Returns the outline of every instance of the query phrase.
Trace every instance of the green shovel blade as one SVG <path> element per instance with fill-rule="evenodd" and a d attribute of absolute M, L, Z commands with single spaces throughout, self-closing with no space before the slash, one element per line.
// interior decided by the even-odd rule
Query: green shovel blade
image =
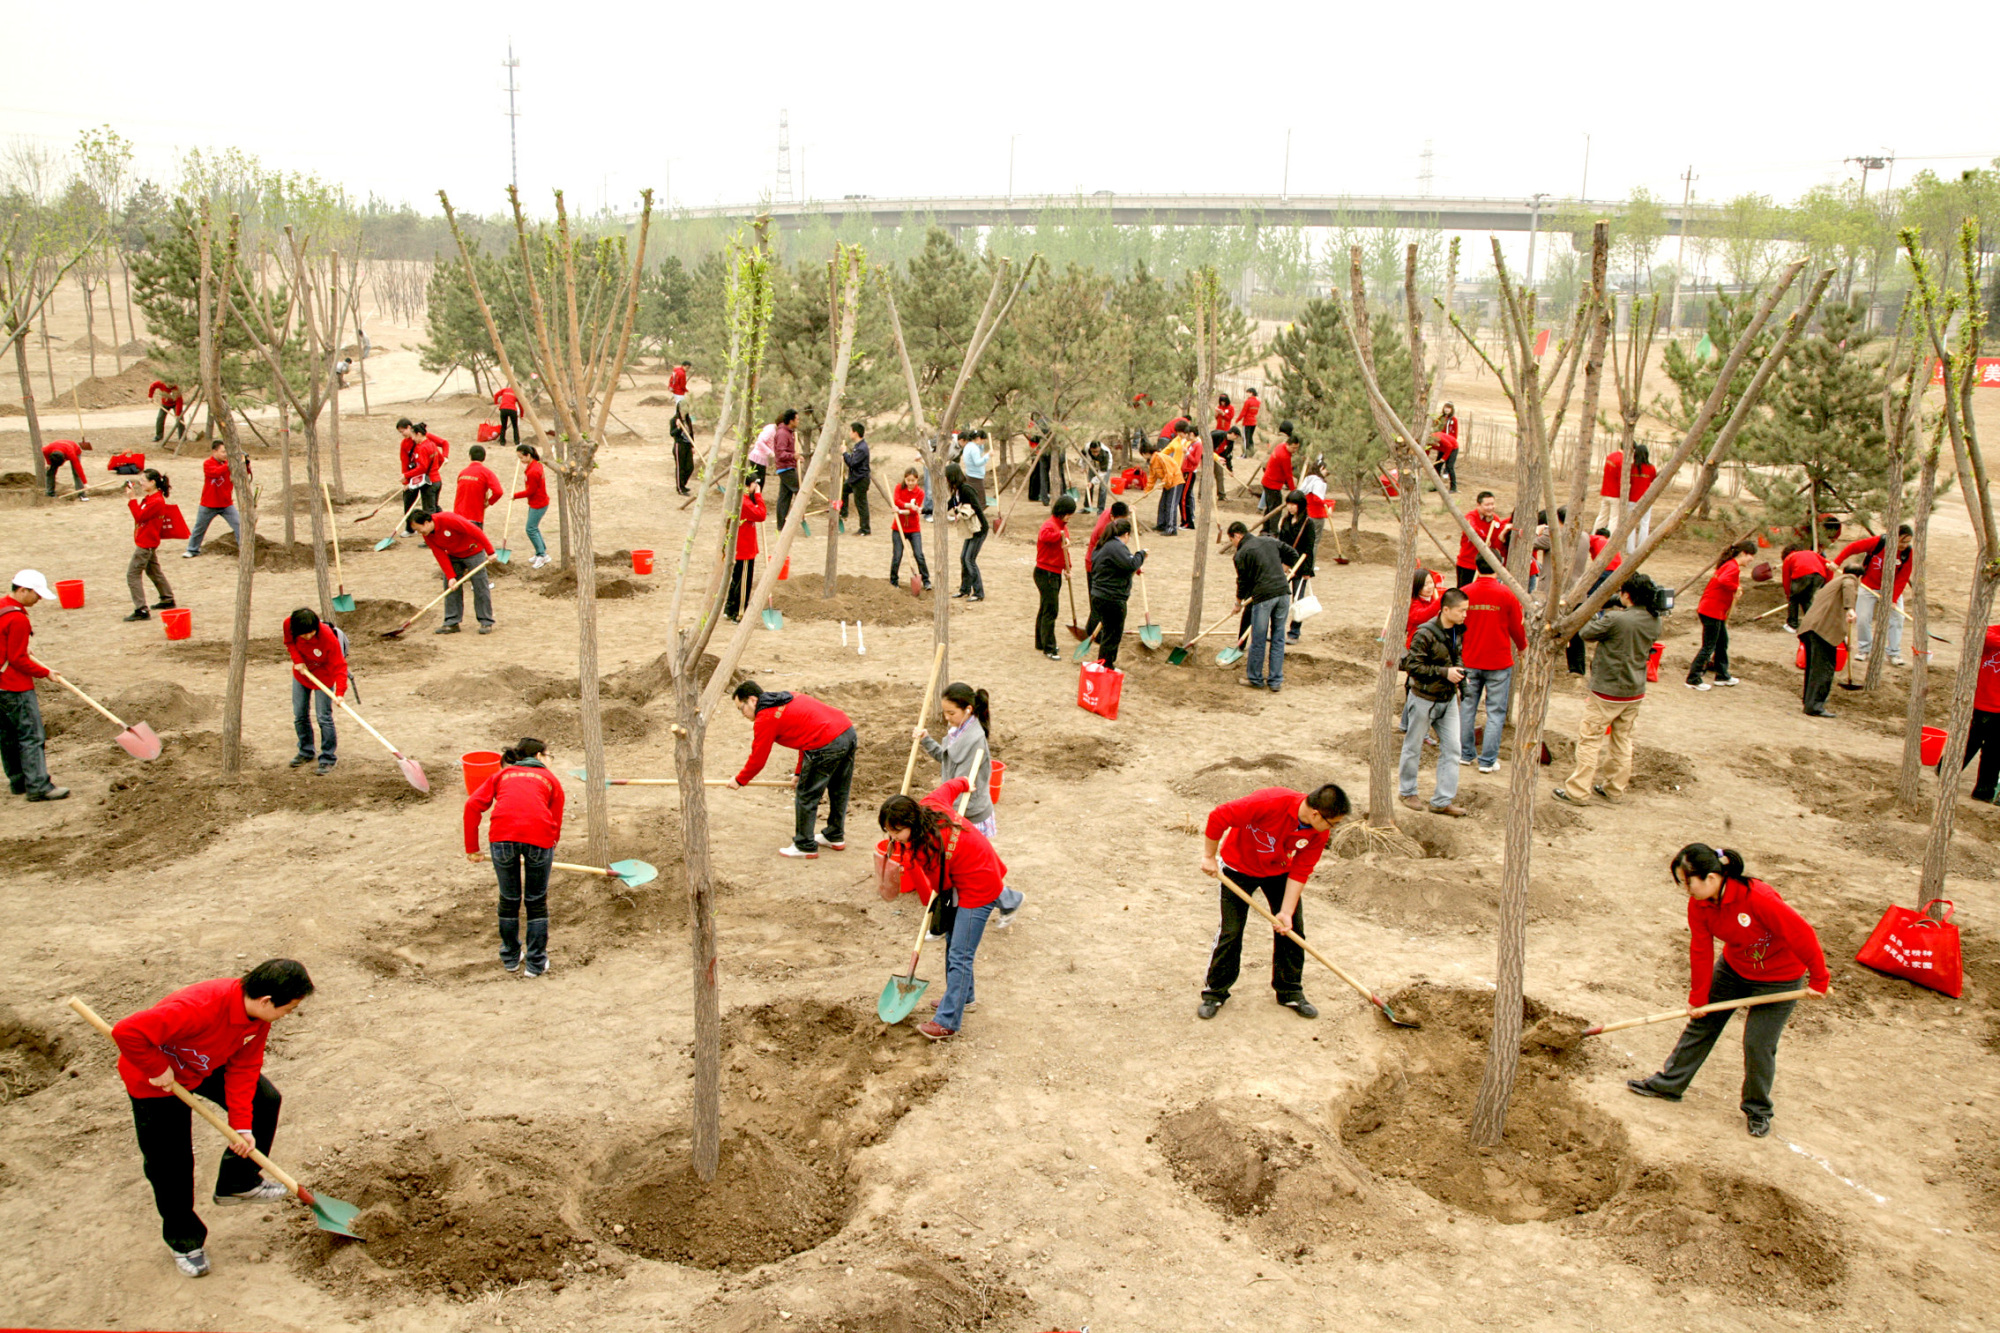
<path fill-rule="evenodd" d="M 357 1206 L 308 1191 L 311 1199 L 309 1206 L 317 1225 L 323 1230 L 358 1240 L 366 1240 L 352 1229 L 352 1223 L 361 1210 Z"/>
<path fill-rule="evenodd" d="M 379 552 L 388 550 L 394 545 L 396 540 L 394 536 L 382 538 L 374 546 L 375 551 Z"/>
<path fill-rule="evenodd" d="M 650 864 L 639 860 L 620 860 L 612 863 L 609 868 L 627 887 L 637 887 L 651 882 L 658 877 L 658 870 Z"/>
<path fill-rule="evenodd" d="M 1243 659 L 1246 655 L 1245 650 L 1239 647 L 1232 647 L 1219 650 L 1216 660 L 1219 666 L 1230 666 Z"/>
<path fill-rule="evenodd" d="M 1149 649 L 1156 649 L 1163 645 L 1163 632 L 1160 626 L 1148 623 L 1140 628 L 1139 635 L 1142 645 Z"/>
<path fill-rule="evenodd" d="M 1096 641 L 1095 637 L 1086 639 L 1077 646 L 1072 655 L 1072 661 L 1079 664 L 1084 663 L 1091 658 L 1096 648 Z"/>
<path fill-rule="evenodd" d="M 784 622 L 782 613 L 773 608 L 764 610 L 761 614 L 762 622 L 767 630 L 776 631 L 782 629 Z"/>
<path fill-rule="evenodd" d="M 900 1022 L 911 1013 L 928 987 L 928 981 L 900 975 L 891 976 L 878 998 L 878 1016 L 884 1023 L 893 1024 Z"/>
<path fill-rule="evenodd" d="M 1191 655 L 1190 649 L 1182 645 L 1170 651 L 1167 660 L 1169 664 L 1177 666 L 1185 664 Z"/>
<path fill-rule="evenodd" d="M 800 534 L 808 537 L 812 536 L 809 522 L 802 518 L 800 526 Z"/>
<path fill-rule="evenodd" d="M 341 593 L 334 596 L 331 600 L 331 605 L 336 612 L 345 613 L 354 612 L 356 603 L 354 597 L 350 594 Z"/>
<path fill-rule="evenodd" d="M 504 547 L 497 548 L 493 554 L 493 559 L 496 563 L 503 564 L 511 563 L 511 549 L 503 546 Z"/>

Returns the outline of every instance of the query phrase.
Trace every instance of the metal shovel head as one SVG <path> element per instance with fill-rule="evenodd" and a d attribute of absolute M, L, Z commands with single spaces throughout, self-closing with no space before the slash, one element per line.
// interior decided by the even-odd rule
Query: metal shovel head
<path fill-rule="evenodd" d="M 922 589 L 917 575 L 913 572 L 907 584 L 907 589 L 911 597 L 920 600 L 922 596 Z"/>
<path fill-rule="evenodd" d="M 374 550 L 378 552 L 389 550 L 395 543 L 396 538 L 392 535 L 379 540 L 374 546 Z"/>
<path fill-rule="evenodd" d="M 495 550 L 492 557 L 495 562 L 501 564 L 507 564 L 511 562 L 511 549 L 503 546 Z"/>
<path fill-rule="evenodd" d="M 361 1210 L 355 1205 L 302 1189 L 301 1196 L 307 1203 L 317 1225 L 322 1230 L 358 1240 L 366 1239 L 352 1229 L 352 1223 Z"/>
<path fill-rule="evenodd" d="M 332 607 L 336 612 L 345 613 L 354 612 L 356 604 L 353 596 L 344 592 L 335 595 L 331 600 Z"/>
<path fill-rule="evenodd" d="M 809 537 L 812 535 L 809 522 L 802 518 L 800 526 L 800 535 Z"/>
<path fill-rule="evenodd" d="M 782 629 L 784 622 L 782 613 L 773 608 L 766 608 L 761 614 L 761 619 L 764 627 L 768 630 L 776 631 Z"/>
<path fill-rule="evenodd" d="M 1008 516 L 1003 514 L 996 517 L 992 524 L 992 531 L 995 536 L 1003 535 L 1008 521 Z"/>
<path fill-rule="evenodd" d="M 1096 645 L 1096 638 L 1092 637 L 1086 639 L 1077 646 L 1072 655 L 1072 662 L 1079 664 L 1083 663 L 1090 659 Z"/>
<path fill-rule="evenodd" d="M 1140 628 L 1139 637 L 1143 646 L 1148 649 L 1157 649 L 1163 645 L 1163 630 L 1158 624 L 1146 623 Z"/>
<path fill-rule="evenodd" d="M 928 987 L 928 980 L 897 974 L 888 979 L 878 999 L 878 1016 L 883 1023 L 892 1024 L 900 1022 L 912 1012 Z"/>
<path fill-rule="evenodd" d="M 137 759 L 148 761 L 158 758 L 162 751 L 162 743 L 147 723 L 142 721 L 131 725 L 115 737 L 116 743 Z"/>
<path fill-rule="evenodd" d="M 1068 631 L 1072 634 L 1073 638 L 1080 642 L 1085 641 L 1088 637 L 1086 630 L 1082 627 L 1072 623 L 1067 626 Z"/>
<path fill-rule="evenodd" d="M 1185 664 L 1192 655 L 1191 650 L 1186 646 L 1179 646 L 1169 652 L 1167 660 L 1169 664 L 1177 666 Z"/>
<path fill-rule="evenodd" d="M 1240 661 L 1246 656 L 1245 650 L 1239 646 L 1232 646 L 1218 651 L 1216 659 L 1217 665 L 1225 667 L 1231 666 Z"/>
<path fill-rule="evenodd" d="M 426 775 L 419 762 L 412 758 L 398 756 L 397 763 L 403 775 L 413 788 L 426 794 L 430 793 L 430 785 Z"/>
<path fill-rule="evenodd" d="M 628 887 L 636 887 L 649 883 L 658 877 L 658 871 L 653 865 L 640 860 L 620 860 L 612 863 L 608 869 Z"/>

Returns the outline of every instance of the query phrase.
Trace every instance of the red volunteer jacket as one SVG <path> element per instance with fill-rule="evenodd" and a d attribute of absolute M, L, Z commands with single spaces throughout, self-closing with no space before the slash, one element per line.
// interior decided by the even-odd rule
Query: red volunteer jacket
<path fill-rule="evenodd" d="M 1593 533 L 1589 539 L 1590 558 L 1594 561 L 1608 543 L 1608 539 Z M 1622 562 L 1622 553 L 1614 553 L 1606 567 L 1606 573 L 1618 569 Z"/>
<path fill-rule="evenodd" d="M 1066 525 L 1060 519 L 1050 516 L 1037 532 L 1035 569 L 1061 573 L 1068 568 L 1067 533 Z"/>
<path fill-rule="evenodd" d="M 1215 807 L 1207 818 L 1204 837 L 1220 841 L 1219 855 L 1224 865 L 1256 878 L 1284 873 L 1290 879 L 1304 882 L 1312 875 L 1331 833 L 1310 828 L 1298 817 L 1305 793 L 1279 787 L 1268 787 Z"/>
<path fill-rule="evenodd" d="M 803 752 L 820 748 L 844 734 L 853 724 L 841 710 L 804 694 L 793 693 L 787 702 L 758 710 L 753 725 L 753 742 L 750 754 L 736 780 L 744 785 L 757 777 L 768 760 L 773 744 L 779 744 Z"/>
<path fill-rule="evenodd" d="M 493 554 L 495 547 L 483 530 L 461 515 L 447 511 L 432 515 L 435 527 L 424 538 L 426 544 L 433 552 L 446 579 L 452 580 L 458 577 L 451 564 L 450 557 L 467 558 L 477 553 Z"/>
<path fill-rule="evenodd" d="M 1462 661 L 1467 669 L 1500 670 L 1510 668 L 1514 663 L 1514 652 L 1525 648 L 1526 643 L 1522 608 L 1515 594 L 1493 575 L 1480 575 L 1465 587 L 1469 601 L 1463 636 Z"/>
<path fill-rule="evenodd" d="M 44 446 L 43 453 L 47 466 L 52 470 L 60 469 L 66 462 L 75 467 L 78 480 L 86 480 L 81 467 L 80 456 L 81 450 L 76 442 L 68 440 L 56 440 Z"/>
<path fill-rule="evenodd" d="M 31 656 L 29 641 L 33 630 L 26 608 L 11 596 L 0 596 L 0 691 L 19 692 L 34 689 L 33 680 L 49 676 L 50 670 Z"/>
<path fill-rule="evenodd" d="M 1466 513 L 1467 522 L 1494 551 L 1496 555 L 1502 554 L 1496 533 L 1503 531 L 1507 521 L 1504 517 L 1485 518 L 1477 508 Z M 1455 563 L 1458 568 L 1477 568 L 1480 556 L 1470 537 L 1463 535 Z"/>
<path fill-rule="evenodd" d="M 671 393 L 678 395 L 684 395 L 688 392 L 687 385 L 687 373 L 686 368 L 676 365 L 670 373 L 668 386 Z"/>
<path fill-rule="evenodd" d="M 942 846 L 935 854 L 912 854 L 905 863 L 904 892 L 915 891 L 926 904 L 940 879 L 954 893 L 957 907 L 974 910 L 995 903 L 1004 888 L 1007 868 L 988 839 L 956 813 L 953 802 L 971 788 L 969 779 L 962 777 L 947 781 L 918 802 L 944 815 L 945 827 L 941 830 Z M 942 854 L 949 847 L 949 858 Z"/>
<path fill-rule="evenodd" d="M 559 779 L 538 762 L 528 761 L 505 766 L 485 780 L 465 801 L 463 816 L 465 849 L 469 855 L 479 851 L 479 825 L 482 814 L 492 807 L 488 833 L 490 842 L 518 842 L 542 848 L 552 848 L 559 842 L 565 795 Z"/>
<path fill-rule="evenodd" d="M 2000 713 L 2000 626 L 1990 626 L 1986 632 L 1975 694 L 1975 710 Z M 6 675 L 0 675 L 0 687 L 14 688 L 5 684 Z M 4 611 L 6 600 L 0 598 L 0 611 Z"/>
<path fill-rule="evenodd" d="M 179 414 L 185 404 L 179 387 L 156 379 L 149 387 L 147 397 L 152 400 L 157 394 L 159 408 Z"/>
<path fill-rule="evenodd" d="M 442 453 L 429 440 L 416 440 L 406 452 L 403 481 L 406 487 L 437 481 L 442 463 Z"/>
<path fill-rule="evenodd" d="M 414 484 L 415 459 L 418 443 L 412 435 L 401 435 L 398 446 L 398 455 L 399 467 L 404 478 L 405 485 Z"/>
<path fill-rule="evenodd" d="M 1246 396 L 1237 417 L 1237 423 L 1244 427 L 1254 427 L 1257 423 L 1261 404 L 1259 399 L 1254 393 Z"/>
<path fill-rule="evenodd" d="M 747 492 L 743 495 L 740 512 L 740 522 L 737 530 L 735 558 L 739 561 L 753 559 L 759 554 L 758 532 L 757 525 L 766 519 L 768 509 L 760 493 Z"/>
<path fill-rule="evenodd" d="M 1281 441 L 1273 451 L 1266 465 L 1262 479 L 1263 488 L 1288 492 L 1295 487 L 1291 449 L 1288 443 Z"/>
<path fill-rule="evenodd" d="M 537 459 L 527 460 L 523 475 L 524 489 L 513 496 L 517 499 L 525 499 L 531 509 L 549 507 L 550 501 L 544 465 Z"/>
<path fill-rule="evenodd" d="M 1414 599 L 1410 602 L 1406 627 L 1406 651 L 1411 644 L 1415 632 L 1423 623 L 1437 616 L 1441 609 L 1442 602 L 1441 595 L 1426 600 Z"/>
<path fill-rule="evenodd" d="M 1657 476 L 1657 468 L 1650 463 L 1633 469 L 1627 499 L 1632 502 L 1641 498 Z"/>
<path fill-rule="evenodd" d="M 1722 941 L 1724 961 L 1744 979 L 1759 982 L 1785 981 L 1808 974 L 1811 989 L 1825 994 L 1830 984 L 1830 976 L 1814 929 L 1768 885 L 1753 878 L 1747 882 L 1728 878 L 1716 900 L 1688 900 L 1691 970 L 1690 1007 L 1707 1004 L 1713 968 L 1713 942 Z"/>
<path fill-rule="evenodd" d="M 442 437 L 432 434 L 426 434 L 422 439 L 421 444 L 427 444 L 431 451 L 424 480 L 430 484 L 438 484 L 441 479 L 441 468 L 449 456 L 450 442 Z"/>
<path fill-rule="evenodd" d="M 1833 563 L 1843 566 L 1853 557 L 1873 548 L 1861 580 L 1863 587 L 1879 592 L 1882 585 L 1883 563 L 1890 538 L 1878 537 L 1864 537 L 1845 546 L 1835 555 Z M 1914 549 L 1899 555 L 1891 600 L 1901 600 L 1912 575 Z"/>
<path fill-rule="evenodd" d="M 518 411 L 518 398 L 514 390 L 508 386 L 503 386 L 494 395 L 493 400 L 498 408 L 504 411 Z"/>
<path fill-rule="evenodd" d="M 1601 481 L 1600 496 L 1615 498 L 1619 492 L 1620 475 L 1623 469 L 1624 457 L 1621 449 L 1607 454 Z"/>
<path fill-rule="evenodd" d="M 1726 621 L 1740 590 L 1741 570 L 1736 560 L 1731 559 L 1724 562 L 1715 570 L 1705 588 L 1696 608 L 1698 615 Z"/>
<path fill-rule="evenodd" d="M 925 494 L 921 488 L 906 487 L 899 484 L 894 490 L 892 499 L 897 510 L 896 523 L 899 530 L 906 534 L 917 534 L 920 530 L 922 505 Z"/>
<path fill-rule="evenodd" d="M 1214 430 L 1227 432 L 1237 420 L 1234 407 L 1218 405 L 1216 409 Z"/>
<path fill-rule="evenodd" d="M 1113 518 L 1108 506 L 1104 513 L 1098 516 L 1093 526 L 1087 545 L 1084 562 L 1086 573 L 1091 570 L 1095 551 L 1101 543 L 1105 532 Z"/>
<path fill-rule="evenodd" d="M 339 696 L 346 695 L 349 679 L 347 662 L 335 628 L 323 622 L 313 634 L 295 639 L 288 617 L 283 624 L 282 637 L 294 667 L 294 680 L 308 691 L 317 688 L 298 670 L 302 666 Z"/>
<path fill-rule="evenodd" d="M 157 491 L 141 498 L 128 500 L 128 507 L 134 519 L 134 542 L 136 547 L 148 549 L 160 547 L 167 500 Z"/>
<path fill-rule="evenodd" d="M 270 1025 L 247 1016 L 241 980 L 222 978 L 198 983 L 174 992 L 150 1008 L 131 1015 L 113 1025 L 113 1037 L 120 1051 L 117 1067 L 130 1096 L 136 1099 L 163 1098 L 173 1094 L 148 1082 L 171 1067 L 177 1083 L 191 1091 L 219 1070 L 223 1074 L 227 1119 L 234 1130 L 245 1131 L 252 1129 L 251 1106 L 264 1055 Z"/>
<path fill-rule="evenodd" d="M 1181 464 L 1181 472 L 1184 480 L 1193 476 L 1199 467 L 1203 452 L 1203 447 L 1199 438 L 1190 442 L 1182 457 Z"/>
<path fill-rule="evenodd" d="M 1829 579 L 1835 576 L 1836 572 L 1832 565 L 1817 552 L 1808 549 L 1795 552 L 1784 558 L 1781 564 L 1781 584 L 1784 592 L 1789 596 L 1794 579 L 1807 575 L 1817 575 Z"/>
<path fill-rule="evenodd" d="M 218 460 L 211 456 L 203 462 L 203 486 L 199 503 L 203 507 L 214 509 L 228 508 L 233 502 L 233 480 L 230 467 L 226 460 Z"/>
<path fill-rule="evenodd" d="M 460 473 L 456 483 L 453 507 L 454 512 L 475 522 L 483 522 L 487 507 L 504 497 L 505 493 L 494 472 L 480 462 L 470 462 Z"/>

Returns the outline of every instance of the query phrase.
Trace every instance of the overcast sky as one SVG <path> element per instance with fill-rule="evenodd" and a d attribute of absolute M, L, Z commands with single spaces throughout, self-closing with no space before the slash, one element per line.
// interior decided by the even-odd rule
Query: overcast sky
<path fill-rule="evenodd" d="M 1292 194 L 1416 193 L 1427 142 L 1435 195 L 1575 197 L 1586 185 L 1591 199 L 1621 199 L 1638 185 L 1677 201 L 1689 165 L 1698 199 L 1757 191 L 1788 199 L 1815 182 L 1851 177 L 1843 158 L 1895 149 L 1898 180 L 1921 167 L 1952 173 L 2000 154 L 2000 127 L 1978 102 L 1982 89 L 1867 44 L 1836 6 L 1742 0 L 1726 9 L 1726 30 L 1653 6 L 1527 7 L 1436 0 L 1419 6 L 1107 4 L 922 5 L 728 4 L 448 5 L 426 0 L 358 7 L 207 1 L 177 11 L 114 0 L 93 5 L 9 4 L 5 24 L 9 76 L 0 89 L 0 140 L 25 135 L 65 149 L 83 128 L 106 122 L 136 143 L 141 171 L 170 181 L 176 154 L 190 147 L 241 147 L 275 168 L 305 171 L 432 212 L 441 186 L 461 208 L 496 210 L 509 174 L 504 59 L 510 35 L 520 64 L 520 178 L 532 204 L 558 184 L 584 206 L 630 204 L 645 185 L 683 205 L 748 202 L 775 189 L 779 109 L 789 110 L 794 189 L 818 198 L 1005 193 L 1013 138 L 1015 193 L 1278 191 L 1287 173 Z M 1567 92 L 1586 70 L 1596 97 Z M 1871 8 L 1871 29 L 1885 42 L 1891 30 Z"/>

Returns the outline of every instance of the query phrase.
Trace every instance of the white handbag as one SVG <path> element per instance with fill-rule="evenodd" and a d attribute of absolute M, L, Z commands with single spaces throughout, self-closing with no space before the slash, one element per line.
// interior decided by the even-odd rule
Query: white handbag
<path fill-rule="evenodd" d="M 1290 620 L 1300 623 L 1323 610 L 1321 604 L 1312 590 L 1312 584 L 1308 580 L 1305 593 L 1293 601 L 1290 612 Z"/>

